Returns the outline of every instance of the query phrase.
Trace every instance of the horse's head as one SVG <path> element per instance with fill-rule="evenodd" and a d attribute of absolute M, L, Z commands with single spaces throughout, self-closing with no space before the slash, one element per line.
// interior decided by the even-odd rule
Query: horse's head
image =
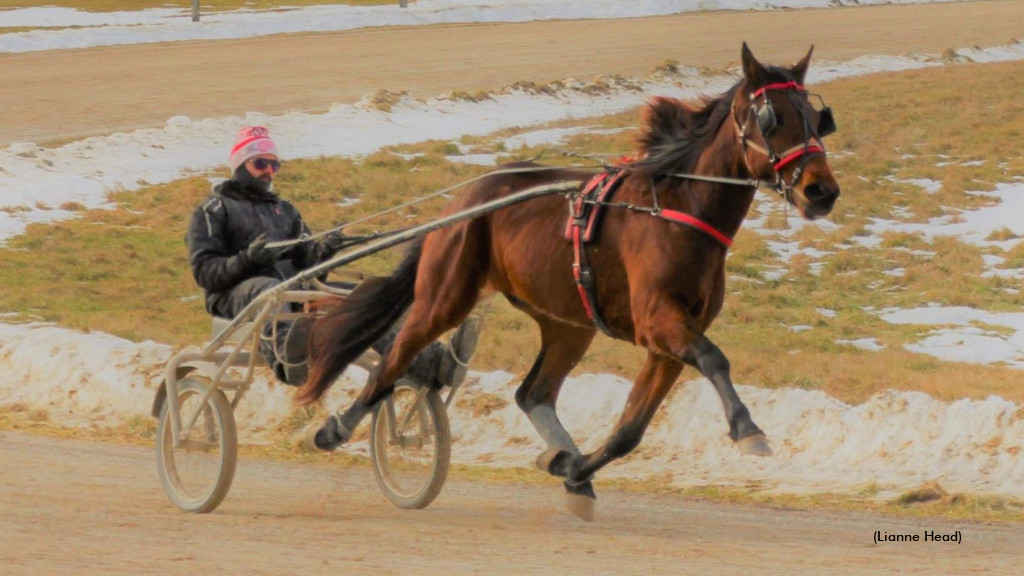
<path fill-rule="evenodd" d="M 786 199 L 808 219 L 823 217 L 830 213 L 840 193 L 840 188 L 828 164 L 823 139 L 837 129 L 829 107 L 815 108 L 809 98 L 814 97 L 820 104 L 821 98 L 808 92 L 803 86 L 813 47 L 802 60 L 790 68 L 762 65 L 753 55 L 745 42 L 742 48 L 742 67 L 744 78 L 732 101 L 732 114 L 746 165 L 756 178 L 773 182 Z"/>

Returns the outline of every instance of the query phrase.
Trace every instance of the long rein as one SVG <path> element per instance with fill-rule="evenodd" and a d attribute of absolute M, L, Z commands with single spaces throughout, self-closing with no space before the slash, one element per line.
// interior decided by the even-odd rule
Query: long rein
<path fill-rule="evenodd" d="M 561 166 L 536 166 L 517 168 L 507 168 L 494 170 L 426 195 L 376 213 L 312 234 L 303 236 L 297 239 L 268 243 L 268 248 L 284 248 L 316 240 L 329 234 L 340 232 L 345 229 L 427 201 L 442 196 L 491 176 L 510 174 L 533 173 L 569 169 L 602 170 L 609 171 L 622 169 L 623 167 L 597 161 L 597 156 L 563 152 L 562 156 L 584 158 L 595 160 L 594 164 L 580 164 Z M 652 181 L 653 206 L 642 206 L 630 203 L 602 202 L 587 199 L 584 203 L 623 209 L 634 212 L 643 213 L 696 227 L 709 234 L 727 247 L 731 245 L 731 239 L 705 223 L 689 215 L 661 208 L 658 202 L 658 197 Z M 682 173 L 668 173 L 667 177 L 754 187 L 767 187 L 784 197 L 783 184 L 780 180 L 772 183 L 756 179 L 745 179 Z M 344 245 L 346 249 L 373 241 L 401 234 L 412 227 L 404 227 L 393 230 L 348 237 Z M 526 160 L 533 161 L 539 159 L 541 155 Z"/>
<path fill-rule="evenodd" d="M 542 166 L 515 168 L 506 168 L 491 171 L 448 187 L 379 212 L 325 230 L 314 234 L 304 235 L 297 239 L 268 243 L 268 248 L 284 248 L 308 242 L 362 223 L 373 220 L 402 209 L 422 203 L 437 197 L 445 195 L 483 179 L 496 175 L 528 173 L 570 169 L 609 169 L 610 165 L 603 163 L 584 165 L 550 166 Z M 346 248 L 366 243 L 375 240 L 400 234 L 412 227 L 405 227 L 384 232 L 375 232 L 365 235 L 348 237 L 345 243 Z M 537 160 L 540 156 L 525 160 L 532 161 Z M 570 153 L 565 156 L 575 156 Z"/>

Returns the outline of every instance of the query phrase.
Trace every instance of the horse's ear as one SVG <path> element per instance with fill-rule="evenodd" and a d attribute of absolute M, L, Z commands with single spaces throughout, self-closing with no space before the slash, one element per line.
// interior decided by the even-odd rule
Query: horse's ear
<path fill-rule="evenodd" d="M 804 84 L 806 75 L 814 48 L 813 44 L 805 57 L 793 66 L 791 70 L 798 84 Z"/>
<path fill-rule="evenodd" d="M 765 68 L 753 55 L 745 41 L 742 46 L 741 58 L 743 74 L 748 85 L 759 85 L 764 82 L 765 72 Z"/>

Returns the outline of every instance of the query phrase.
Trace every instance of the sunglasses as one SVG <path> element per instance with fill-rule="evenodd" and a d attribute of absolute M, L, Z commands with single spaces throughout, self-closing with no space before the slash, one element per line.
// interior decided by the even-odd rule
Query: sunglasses
<path fill-rule="evenodd" d="M 255 169 L 262 171 L 267 170 L 268 168 L 275 172 L 279 171 L 281 165 L 279 161 L 265 158 L 257 158 L 250 161 L 252 165 Z"/>

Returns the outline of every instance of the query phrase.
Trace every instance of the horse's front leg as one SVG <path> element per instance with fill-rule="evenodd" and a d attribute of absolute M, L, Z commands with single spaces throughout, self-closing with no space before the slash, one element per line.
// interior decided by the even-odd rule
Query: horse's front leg
<path fill-rule="evenodd" d="M 764 434 L 753 421 L 749 411 L 738 396 L 730 376 L 730 363 L 720 349 L 706 337 L 702 335 L 693 341 L 684 354 L 684 361 L 698 369 L 714 386 L 721 399 L 730 430 L 729 434 L 742 453 L 760 456 L 770 456 L 772 452 Z"/>

